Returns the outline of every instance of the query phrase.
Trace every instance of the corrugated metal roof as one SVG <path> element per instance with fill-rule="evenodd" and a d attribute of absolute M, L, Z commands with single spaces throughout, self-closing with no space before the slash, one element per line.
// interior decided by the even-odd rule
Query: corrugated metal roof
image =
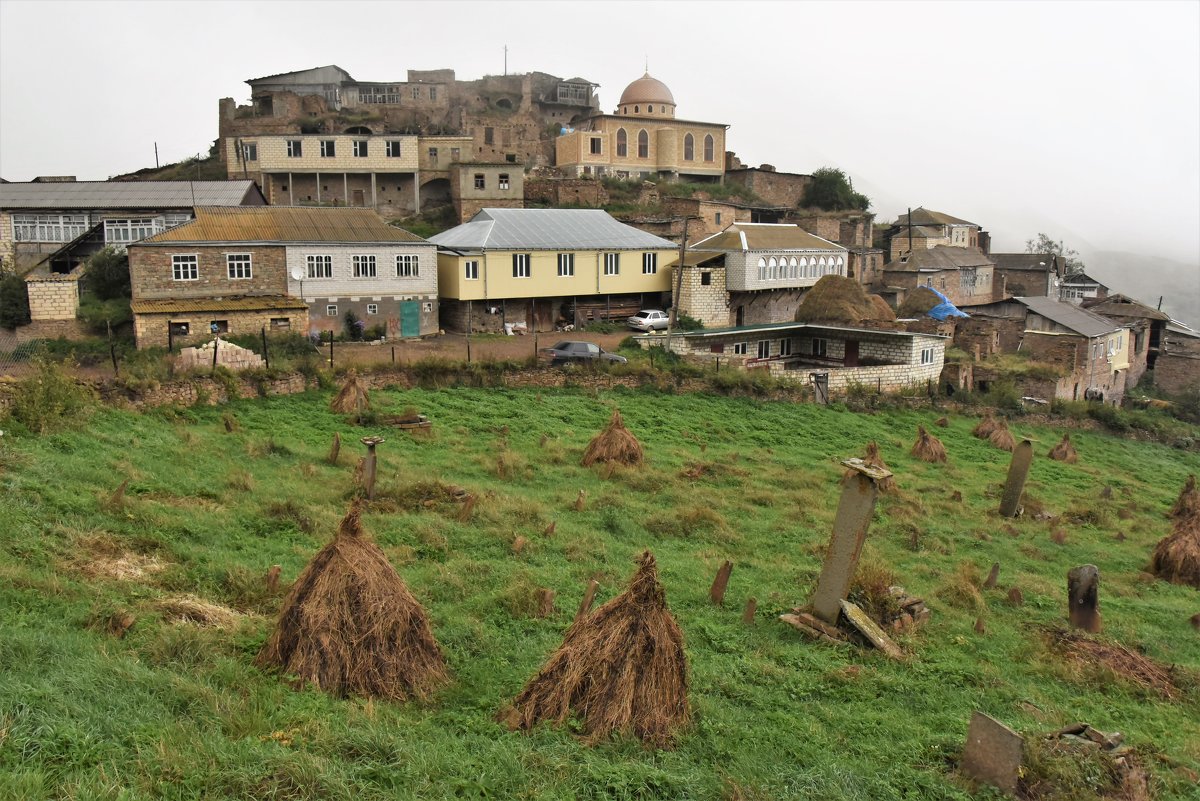
<path fill-rule="evenodd" d="M 147 210 L 188 209 L 198 206 L 239 206 L 247 203 L 262 204 L 264 199 L 252 180 L 230 181 L 137 181 L 14 183 L 0 184 L 0 209 L 143 209 Z"/>
<path fill-rule="evenodd" d="M 940 245 L 930 249 L 917 249 L 904 259 L 897 259 L 885 265 L 884 270 L 890 272 L 895 271 L 914 272 L 924 270 L 955 270 L 963 268 L 973 268 L 994 265 L 989 257 L 974 249 Z"/>
<path fill-rule="evenodd" d="M 1040 272 L 1049 272 L 1053 267 L 1055 256 L 1051 254 L 1005 253 L 989 253 L 988 256 L 997 268 L 1002 268 L 1008 270 L 1028 270 Z"/>
<path fill-rule="evenodd" d="M 1083 336 L 1090 338 L 1101 336 L 1114 332 L 1120 327 L 1108 319 L 1071 304 L 1044 297 L 1017 297 L 1013 299 L 1023 304 L 1031 311 Z"/>
<path fill-rule="evenodd" d="M 1086 303 L 1086 309 L 1094 313 L 1107 316 L 1143 318 L 1161 321 L 1171 321 L 1169 315 L 1139 302 L 1122 294 L 1114 294 L 1099 302 Z"/>
<path fill-rule="evenodd" d="M 734 223 L 719 233 L 698 242 L 689 249 L 700 251 L 738 251 L 749 250 L 846 251 L 843 246 L 814 235 L 794 224 Z"/>
<path fill-rule="evenodd" d="M 677 247 L 673 242 L 644 232 L 618 221 L 602 210 L 550 209 L 509 209 L 487 208 L 480 211 L 468 222 L 434 236 L 429 240 L 442 248 L 454 250 L 589 250 L 593 249 L 624 250 L 673 249 Z"/>
<path fill-rule="evenodd" d="M 139 314 L 162 313 L 178 313 L 208 311 L 250 311 L 273 310 L 296 310 L 308 308 L 302 299 L 282 296 L 235 296 L 237 297 L 182 299 L 158 299 L 136 300 L 131 302 L 132 312 Z"/>
<path fill-rule="evenodd" d="M 921 207 L 912 210 L 911 214 L 905 213 L 898 218 L 896 225 L 906 225 L 910 224 L 925 225 L 970 225 L 978 228 L 977 224 L 943 213 L 926 209 Z"/>
<path fill-rule="evenodd" d="M 425 243 L 422 238 L 405 230 L 388 224 L 372 209 L 358 208 L 296 207 L 218 207 L 196 209 L 196 219 L 141 241 L 134 246 L 170 243 L 240 243 L 259 242 L 282 243 Z"/>
<path fill-rule="evenodd" d="M 703 338 L 783 331 L 831 331 L 863 335 L 879 335 L 883 337 L 895 337 L 914 338 L 920 336 L 948 339 L 946 335 L 922 332 L 912 332 L 895 329 L 879 329 L 854 327 L 815 323 L 783 322 L 759 324 L 673 333 L 673 337 L 694 338 Z M 665 336 L 664 334 L 647 334 L 648 337 Z"/>

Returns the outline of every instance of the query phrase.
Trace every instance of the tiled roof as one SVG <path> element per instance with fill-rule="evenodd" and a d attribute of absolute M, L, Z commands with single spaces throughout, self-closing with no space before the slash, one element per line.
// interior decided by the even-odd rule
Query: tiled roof
<path fill-rule="evenodd" d="M 1090 338 L 1101 336 L 1116 331 L 1120 327 L 1104 317 L 1074 305 L 1045 297 L 1017 297 L 1013 299 L 1023 304 L 1031 311 L 1083 336 Z"/>
<path fill-rule="evenodd" d="M 230 181 L 137 181 L 14 183 L 0 184 L 0 209 L 144 209 L 148 210 L 189 209 L 198 206 L 239 206 L 248 202 L 262 204 L 262 197 L 254 182 L 247 180 Z"/>
<path fill-rule="evenodd" d="M 916 249 L 905 260 L 897 259 L 885 265 L 884 271 L 896 271 L 913 272 L 925 270 L 954 270 L 974 267 L 989 266 L 993 264 L 989 257 L 974 249 L 940 245 L 930 249 Z"/>
<path fill-rule="evenodd" d="M 642 231 L 618 221 L 602 210 L 550 209 L 510 209 L 484 208 L 467 222 L 428 239 L 442 248 L 453 250 L 513 250 L 517 249 L 540 250 L 573 250 L 596 249 L 628 250 L 673 249 L 677 247 L 675 243 Z"/>
<path fill-rule="evenodd" d="M 178 313 L 208 311 L 245 311 L 303 309 L 308 308 L 302 299 L 283 296 L 235 296 L 237 297 L 184 299 L 158 299 L 136 300 L 131 302 L 132 312 L 139 314 L 162 313 Z"/>
<path fill-rule="evenodd" d="M 978 227 L 977 224 L 943 213 L 926 209 L 922 207 L 911 210 L 911 220 L 909 213 L 901 214 L 895 224 L 900 225 L 914 224 L 919 225 L 970 225 Z"/>
<path fill-rule="evenodd" d="M 719 233 L 698 242 L 689 249 L 700 251 L 725 251 L 792 250 L 845 251 L 843 246 L 816 236 L 793 224 L 734 223 Z"/>
<path fill-rule="evenodd" d="M 1052 271 L 1055 258 L 1054 254 L 1004 253 L 989 253 L 988 256 L 997 268 L 1009 270 L 1026 270 L 1042 272 Z"/>
<path fill-rule="evenodd" d="M 1171 321 L 1169 315 L 1121 294 L 1112 294 L 1100 302 L 1084 304 L 1087 310 L 1101 315 L 1109 316 L 1142 318 L 1163 321 Z"/>
<path fill-rule="evenodd" d="M 301 207 L 269 207 L 197 208 L 195 220 L 142 240 L 137 246 L 165 243 L 385 243 L 406 242 L 421 243 L 425 240 L 403 229 L 389 225 L 372 209 L 354 208 Z"/>
<path fill-rule="evenodd" d="M 913 238 L 940 238 L 946 236 L 941 229 L 918 225 L 913 225 L 912 230 Z M 895 233 L 893 239 L 898 238 L 902 240 L 908 236 L 908 228 L 905 224 L 899 231 Z"/>

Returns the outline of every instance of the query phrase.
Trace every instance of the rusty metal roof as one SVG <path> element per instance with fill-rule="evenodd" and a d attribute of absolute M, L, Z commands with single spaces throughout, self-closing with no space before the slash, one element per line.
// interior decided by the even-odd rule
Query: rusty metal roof
<path fill-rule="evenodd" d="M 1106 318 L 1072 304 L 1045 297 L 1015 297 L 1014 300 L 1024 305 L 1031 311 L 1059 325 L 1085 337 L 1092 338 L 1103 336 L 1118 330 L 1121 326 Z"/>
<path fill-rule="evenodd" d="M 387 224 L 373 209 L 359 208 L 296 207 L 245 207 L 223 208 L 196 208 L 196 219 L 141 241 L 134 246 L 162 244 L 245 243 L 425 243 L 424 239 L 403 229 Z"/>
<path fill-rule="evenodd" d="M 907 212 L 899 217 L 894 225 L 905 226 L 910 224 L 921 225 L 967 225 L 979 227 L 977 224 L 940 212 L 929 210 L 922 207 L 911 210 L 911 215 Z"/>
<path fill-rule="evenodd" d="M 722 231 L 692 245 L 688 250 L 705 251 L 757 251 L 761 250 L 834 251 L 846 251 L 843 246 L 812 234 L 794 224 L 734 223 Z"/>
<path fill-rule="evenodd" d="M 190 209 L 197 206 L 225 206 L 260 205 L 265 202 L 255 183 L 246 179 L 229 181 L 155 181 L 35 182 L 11 183 L 0 184 L 0 209 L 112 209 L 145 210 Z"/>
<path fill-rule="evenodd" d="M 931 249 L 917 249 L 910 254 L 888 263 L 883 269 L 887 272 L 906 272 L 956 270 L 963 268 L 974 268 L 994 265 L 989 257 L 974 249 L 939 245 Z"/>
<path fill-rule="evenodd" d="M 152 299 L 132 301 L 131 306 L 133 312 L 138 314 L 198 312 L 203 311 L 252 311 L 275 310 L 298 310 L 307 308 L 306 303 L 300 298 L 272 295 L 262 296 L 235 296 L 219 298 L 173 299 Z"/>

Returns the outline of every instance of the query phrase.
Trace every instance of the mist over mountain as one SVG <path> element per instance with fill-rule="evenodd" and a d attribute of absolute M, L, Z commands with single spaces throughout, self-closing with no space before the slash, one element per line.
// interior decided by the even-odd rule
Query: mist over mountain
<path fill-rule="evenodd" d="M 1200 327 L 1200 263 L 1186 263 L 1148 254 L 1111 251 L 1097 251 L 1086 255 L 1084 261 L 1086 272 L 1092 277 L 1109 287 L 1111 292 L 1125 294 L 1151 306 L 1157 306 L 1161 295 L 1163 311 L 1195 328 Z"/>

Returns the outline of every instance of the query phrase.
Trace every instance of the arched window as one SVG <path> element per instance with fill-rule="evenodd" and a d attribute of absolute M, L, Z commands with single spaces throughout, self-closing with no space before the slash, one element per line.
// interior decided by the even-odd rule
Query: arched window
<path fill-rule="evenodd" d="M 640 113 L 640 110 L 638 105 L 635 105 L 634 110 L 634 112 L 635 114 Z"/>
<path fill-rule="evenodd" d="M 768 260 L 768 271 L 767 276 L 769 280 L 774 280 L 777 276 L 777 261 L 775 257 L 770 257 Z"/>
<path fill-rule="evenodd" d="M 836 261 L 837 272 L 839 275 L 844 274 L 844 269 L 843 271 L 844 263 L 844 259 L 839 256 Z"/>
<path fill-rule="evenodd" d="M 638 134 L 638 158 L 649 158 L 649 138 L 646 129 L 641 129 Z"/>
<path fill-rule="evenodd" d="M 757 264 L 758 268 L 758 276 L 760 281 L 766 280 L 766 276 L 767 264 L 764 258 L 760 257 Z"/>
<path fill-rule="evenodd" d="M 802 257 L 799 261 L 800 273 L 801 277 L 809 278 L 809 266 L 808 261 L 806 257 Z"/>
<path fill-rule="evenodd" d="M 684 142 L 684 160 L 689 161 L 694 161 L 694 136 L 689 132 L 685 137 Z"/>
<path fill-rule="evenodd" d="M 628 147 L 626 130 L 623 128 L 619 128 L 616 135 L 616 156 L 623 158 L 627 157 Z"/>
<path fill-rule="evenodd" d="M 647 113 L 653 113 L 653 107 L 652 105 L 648 105 L 647 109 Z"/>
<path fill-rule="evenodd" d="M 798 276 L 798 263 L 796 257 L 790 257 L 790 262 L 789 277 L 792 279 L 796 279 Z"/>
<path fill-rule="evenodd" d="M 818 276 L 823 276 L 827 274 L 827 263 L 825 257 L 820 257 L 819 262 L 819 267 Z"/>
<path fill-rule="evenodd" d="M 621 113 L 624 114 L 628 114 L 628 107 L 623 105 Z"/>
<path fill-rule="evenodd" d="M 704 159 L 706 162 L 710 162 L 714 161 L 714 140 L 711 134 L 705 136 L 704 145 Z"/>

